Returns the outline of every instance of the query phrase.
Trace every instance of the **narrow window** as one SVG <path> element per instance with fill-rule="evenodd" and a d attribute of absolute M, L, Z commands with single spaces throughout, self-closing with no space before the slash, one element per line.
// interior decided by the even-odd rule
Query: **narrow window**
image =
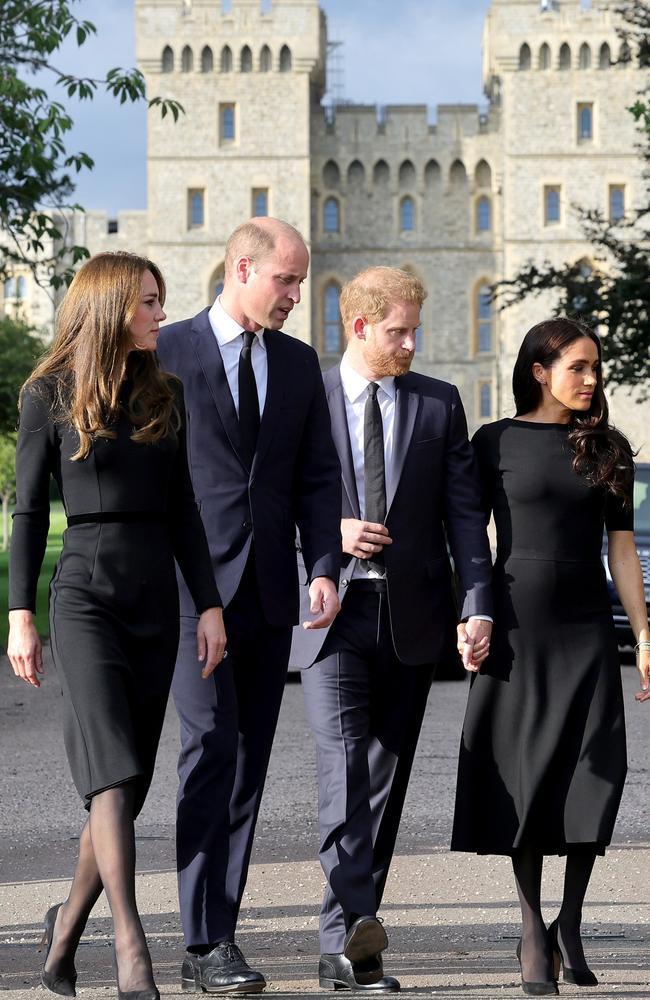
<path fill-rule="evenodd" d="M 477 324 L 476 348 L 479 353 L 490 353 L 492 350 L 492 311 L 490 287 L 486 284 L 482 284 L 477 290 L 476 308 Z"/>
<path fill-rule="evenodd" d="M 583 43 L 579 51 L 579 69 L 584 70 L 591 68 L 591 51 L 590 47 L 587 43 Z"/>
<path fill-rule="evenodd" d="M 182 51 L 181 62 L 181 68 L 183 73 L 191 72 L 193 69 L 193 51 L 189 46 L 185 46 Z"/>
<path fill-rule="evenodd" d="M 240 56 L 240 69 L 242 73 L 248 73 L 252 72 L 253 65 L 252 52 L 249 46 L 246 45 L 242 48 Z"/>
<path fill-rule="evenodd" d="M 551 51 L 549 45 L 544 42 L 540 49 L 539 56 L 539 70 L 547 70 L 551 68 Z"/>
<path fill-rule="evenodd" d="M 117 219 L 108 219 L 107 224 L 107 235 L 117 234 L 119 230 L 119 224 Z"/>
<path fill-rule="evenodd" d="M 332 282 L 325 288 L 323 309 L 324 313 L 324 353 L 329 354 L 336 354 L 341 352 L 342 328 L 339 305 L 340 289 L 336 282 Z"/>
<path fill-rule="evenodd" d="M 523 43 L 520 49 L 519 56 L 519 70 L 531 70 L 531 51 L 528 43 Z"/>
<path fill-rule="evenodd" d="M 603 43 L 600 49 L 599 58 L 599 70 L 605 70 L 611 68 L 611 50 L 608 43 Z"/>
<path fill-rule="evenodd" d="M 323 208 L 323 228 L 326 233 L 338 233 L 340 228 L 340 219 L 339 204 L 336 198 L 330 197 L 325 200 Z"/>
<path fill-rule="evenodd" d="M 415 204 L 413 198 L 407 196 L 402 199 L 400 206 L 400 228 L 402 232 L 406 232 L 413 231 L 415 227 Z"/>
<path fill-rule="evenodd" d="M 202 51 L 201 58 L 201 71 L 204 73 L 209 73 L 213 71 L 213 54 L 212 50 L 209 46 L 205 46 Z"/>
<path fill-rule="evenodd" d="M 260 54 L 260 72 L 266 73 L 271 71 L 272 67 L 272 56 L 271 51 L 268 45 L 264 45 Z"/>
<path fill-rule="evenodd" d="M 560 49 L 559 56 L 559 69 L 565 71 L 571 69 L 571 49 L 567 43 L 563 43 Z"/>
<path fill-rule="evenodd" d="M 222 104 L 220 107 L 220 137 L 222 142 L 233 142 L 236 136 L 235 119 L 235 104 Z"/>
<path fill-rule="evenodd" d="M 5 279 L 4 286 L 4 295 L 7 299 L 16 297 L 16 285 L 14 277 L 10 277 Z"/>
<path fill-rule="evenodd" d="M 174 56 L 173 51 L 170 46 L 165 46 L 162 55 L 162 73 L 171 73 L 174 69 Z"/>
<path fill-rule="evenodd" d="M 547 185 L 544 189 L 545 221 L 545 225 L 558 224 L 561 218 L 561 189 L 559 185 Z"/>
<path fill-rule="evenodd" d="M 201 189 L 190 189 L 188 192 L 188 228 L 200 228 L 204 226 L 204 191 Z"/>
<path fill-rule="evenodd" d="M 492 415 L 492 388 L 490 382 L 481 382 L 479 385 L 479 419 L 489 419 Z"/>
<path fill-rule="evenodd" d="M 268 188 L 263 189 L 259 188 L 252 191 L 252 215 L 255 217 L 261 217 L 268 216 Z"/>
<path fill-rule="evenodd" d="M 491 230 L 491 203 L 488 197 L 484 196 L 478 199 L 476 209 L 476 228 L 478 232 L 487 232 Z"/>
<path fill-rule="evenodd" d="M 286 45 L 283 45 L 280 52 L 280 72 L 290 72 L 292 68 L 292 56 L 290 48 Z"/>
<path fill-rule="evenodd" d="M 625 185 L 610 185 L 609 190 L 609 216 L 611 222 L 617 222 L 624 218 L 625 214 Z"/>
<path fill-rule="evenodd" d="M 580 103 L 577 107 L 577 118 L 578 140 L 583 142 L 593 139 L 593 104 Z"/>
<path fill-rule="evenodd" d="M 619 57 L 618 61 L 620 66 L 624 66 L 630 63 L 632 59 L 631 49 L 627 41 L 623 41 L 620 48 L 619 53 Z"/>
<path fill-rule="evenodd" d="M 416 329 L 415 336 L 415 349 L 416 353 L 421 353 L 423 345 L 423 330 L 421 325 Z"/>
<path fill-rule="evenodd" d="M 229 46 L 225 45 L 221 51 L 220 64 L 220 69 L 222 73 L 228 73 L 232 72 L 233 65 L 232 52 Z"/>
<path fill-rule="evenodd" d="M 25 299 L 27 290 L 27 282 L 25 276 L 19 276 L 17 282 L 16 295 L 18 299 Z"/>

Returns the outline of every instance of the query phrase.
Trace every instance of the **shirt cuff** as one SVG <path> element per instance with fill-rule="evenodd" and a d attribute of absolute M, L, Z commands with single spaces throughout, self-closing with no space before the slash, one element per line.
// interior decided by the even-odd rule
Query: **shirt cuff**
<path fill-rule="evenodd" d="M 493 618 L 487 615 L 476 614 L 468 617 L 467 621 L 478 620 L 485 621 L 493 623 Z"/>

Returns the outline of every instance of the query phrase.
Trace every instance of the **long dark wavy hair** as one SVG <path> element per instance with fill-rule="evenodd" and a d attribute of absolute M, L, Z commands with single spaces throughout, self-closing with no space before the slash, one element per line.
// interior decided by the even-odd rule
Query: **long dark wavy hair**
<path fill-rule="evenodd" d="M 600 340 L 594 331 L 580 321 L 560 317 L 539 323 L 528 331 L 521 345 L 513 372 L 513 389 L 517 417 L 536 411 L 542 401 L 542 387 L 533 374 L 533 365 L 538 362 L 546 369 L 552 366 L 572 343 L 581 338 L 589 338 L 597 348 L 599 365 L 596 370 L 596 385 L 588 411 L 574 411 L 570 420 L 568 440 L 574 452 L 573 469 L 593 486 L 603 487 L 629 505 L 634 466 L 632 449 L 626 438 L 609 423 L 609 410 L 603 387 L 602 370 L 602 350 Z"/>

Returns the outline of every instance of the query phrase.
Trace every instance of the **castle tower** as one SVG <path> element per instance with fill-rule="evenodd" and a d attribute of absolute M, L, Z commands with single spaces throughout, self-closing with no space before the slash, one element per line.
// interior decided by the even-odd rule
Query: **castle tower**
<path fill-rule="evenodd" d="M 512 277 L 529 261 L 561 263 L 583 261 L 586 268 L 596 265 L 577 217 L 575 206 L 599 209 L 606 217 L 619 218 L 643 197 L 642 162 L 635 147 L 639 139 L 632 116 L 626 110 L 645 81 L 636 61 L 629 59 L 616 32 L 615 4 L 597 0 L 493 0 L 486 22 L 484 42 L 484 84 L 493 106 L 500 108 L 503 166 L 503 276 Z M 503 313 L 500 366 L 504 382 L 504 413 L 512 414 L 509 393 L 510 374 L 522 336 L 529 327 L 550 314 L 553 298 L 540 296 Z M 619 390 L 612 399 L 622 427 L 640 446 L 643 441 L 639 407 L 622 404 L 626 392 Z"/>
<path fill-rule="evenodd" d="M 310 242 L 310 104 L 324 89 L 324 20 L 317 0 L 277 0 L 263 4 L 258 0 L 233 0 L 227 5 L 214 0 L 136 0 L 136 49 L 138 64 L 145 75 L 149 97 L 159 95 L 178 99 L 186 110 L 177 123 L 150 114 L 148 142 L 148 249 L 169 279 L 169 319 L 192 314 L 211 302 L 222 278 L 225 241 L 232 229 L 255 213 L 278 216 L 296 226 Z M 309 292 L 305 303 L 292 320 L 291 333 L 309 340 Z"/>

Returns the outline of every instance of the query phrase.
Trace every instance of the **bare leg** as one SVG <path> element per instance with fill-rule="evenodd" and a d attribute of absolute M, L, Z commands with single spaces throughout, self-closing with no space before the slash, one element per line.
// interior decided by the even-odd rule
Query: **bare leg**
<path fill-rule="evenodd" d="M 69 895 L 64 905 L 59 909 L 55 925 L 55 933 L 45 967 L 47 972 L 59 977 L 70 978 L 74 973 L 74 956 L 88 919 L 94 905 L 102 891 L 102 883 L 98 871 L 87 821 L 82 830 L 79 842 L 79 854 Z"/>
<path fill-rule="evenodd" d="M 577 972 L 586 972 L 588 968 L 583 949 L 580 932 L 583 904 L 596 857 L 595 853 L 575 852 L 567 854 L 563 899 L 558 918 L 558 942 L 561 947 L 566 966 Z"/>
<path fill-rule="evenodd" d="M 546 930 L 541 911 L 541 884 L 543 865 L 543 854 L 530 848 L 524 848 L 512 854 L 512 860 L 522 915 L 522 935 L 521 954 L 522 978 L 529 982 L 551 982 L 553 978 Z"/>
<path fill-rule="evenodd" d="M 118 989 L 125 992 L 153 988 L 154 982 L 150 956 L 137 908 L 135 894 L 135 846 L 133 806 L 133 784 L 124 784 L 97 794 L 92 800 L 89 821 L 90 835 L 99 874 L 110 906 L 114 928 Z"/>

